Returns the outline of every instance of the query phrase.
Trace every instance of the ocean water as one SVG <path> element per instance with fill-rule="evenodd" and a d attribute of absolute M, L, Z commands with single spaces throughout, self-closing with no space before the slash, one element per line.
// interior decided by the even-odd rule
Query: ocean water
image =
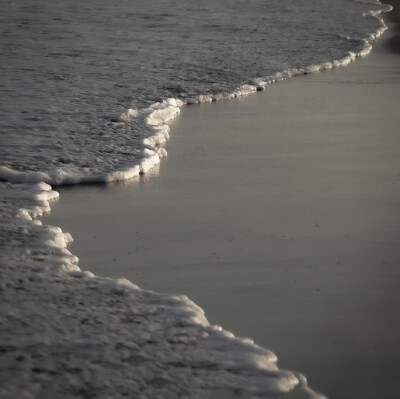
<path fill-rule="evenodd" d="M 0 396 L 19 397 L 56 396 L 207 397 L 212 392 L 227 391 L 258 397 L 322 397 L 309 389 L 304 377 L 297 373 L 280 370 L 271 352 L 208 323 L 201 309 L 185 297 L 163 295 L 142 290 L 129 281 L 105 279 L 80 271 L 77 258 L 66 249 L 72 237 L 55 227 L 41 225 L 39 217 L 50 210 L 50 202 L 58 198 L 55 185 L 103 182 L 127 179 L 150 170 L 166 153 L 165 144 L 170 134 L 168 124 L 186 105 L 246 95 L 292 76 L 340 67 L 369 52 L 374 41 L 386 28 L 378 14 L 391 8 L 376 1 L 346 0 L 246 0 L 197 1 L 89 0 L 85 2 L 57 1 L 3 1 L 0 19 L 0 93 L 0 183 L 1 247 L 0 260 L 1 324 L 8 343 L 1 346 L 0 377 Z"/>

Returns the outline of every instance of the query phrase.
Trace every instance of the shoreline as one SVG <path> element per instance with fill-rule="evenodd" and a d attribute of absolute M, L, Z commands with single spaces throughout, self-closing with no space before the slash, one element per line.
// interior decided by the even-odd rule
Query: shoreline
<path fill-rule="evenodd" d="M 291 78 L 316 73 L 335 70 L 346 67 L 359 58 L 363 58 L 369 54 L 372 48 L 372 43 L 376 42 L 387 28 L 384 23 L 384 15 L 393 12 L 393 8 L 391 11 L 383 10 L 376 14 L 370 14 L 382 23 L 381 28 L 370 34 L 370 39 L 364 39 L 364 48 L 355 53 L 350 51 L 344 57 L 317 64 L 312 64 L 296 69 L 289 68 L 266 77 L 255 77 L 251 79 L 252 83 L 246 83 L 236 88 L 233 92 L 215 95 L 199 95 L 186 102 L 178 98 L 166 98 L 152 104 L 148 108 L 136 109 L 126 109 L 120 116 L 121 121 L 127 121 L 138 118 L 146 120 L 147 127 L 152 128 L 154 134 L 144 139 L 147 147 L 142 151 L 147 154 L 136 163 L 100 174 L 77 175 L 63 169 L 54 173 L 50 173 L 38 171 L 20 171 L 4 166 L 0 166 L 0 181 L 9 182 L 13 184 L 36 183 L 45 183 L 57 187 L 89 185 L 117 184 L 131 181 L 157 169 L 167 153 L 163 146 L 169 139 L 169 126 L 180 113 L 182 108 L 192 105 L 197 105 L 242 98 L 255 93 L 266 90 L 271 84 L 279 83 Z M 387 41 L 388 46 L 396 49 L 396 40 Z M 396 11 L 397 17 L 392 17 L 393 21 L 399 23 L 400 17 Z M 379 0 L 380 5 L 389 5 Z M 398 0 L 392 0 L 392 4 L 397 4 Z"/>
<path fill-rule="evenodd" d="M 392 23 L 392 36 L 387 42 L 387 46 L 389 50 L 395 53 L 400 53 L 400 0 L 391 0 L 389 4 L 393 5 L 393 9 L 391 12 L 387 13 L 384 19 Z"/>
<path fill-rule="evenodd" d="M 396 385 L 399 324 L 396 314 L 399 297 L 398 249 L 398 177 L 397 140 L 398 64 L 379 46 L 383 61 L 374 56 L 343 75 L 334 68 L 332 81 L 324 72 L 266 87 L 267 93 L 242 98 L 256 87 L 242 87 L 230 95 L 241 99 L 189 107 L 173 124 L 170 158 L 159 168 L 164 147 L 135 167 L 82 179 L 90 185 L 56 186 L 63 196 L 55 207 L 62 212 L 41 218 L 59 194 L 43 181 L 37 184 L 1 184 L 4 224 L 0 290 L 2 294 L 3 354 L 0 394 L 15 396 L 69 395 L 86 396 L 132 396 L 194 397 L 243 398 L 289 392 L 288 398 L 326 398 L 311 390 L 343 399 L 398 396 Z M 30 183 L 41 180 L 78 184 L 80 177 L 67 174 L 20 173 L 0 166 L 0 179 Z M 160 116 L 162 133 L 148 139 L 148 146 L 167 140 L 171 106 L 176 114 L 181 106 L 172 99 L 163 102 L 149 118 Z M 45 223 L 53 218 L 65 221 L 51 223 L 70 231 L 77 242 L 71 246 L 71 235 Z M 177 293 L 185 293 L 206 310 L 206 317 L 227 330 L 209 324 L 199 306 Z M 136 178 L 108 185 L 92 182 L 123 179 L 129 174 Z M 398 38 L 392 33 L 383 43 L 389 51 Z M 326 67 L 317 66 L 299 70 L 306 74 Z M 309 377 L 310 390 L 302 375 L 286 370 L 298 370 Z M 355 60 L 353 52 L 335 66 Z M 278 370 L 275 355 L 262 347 L 271 349 L 280 357 Z M 78 258 L 67 249 L 80 254 L 82 271 L 78 266 Z M 238 336 L 253 337 L 257 341 L 236 338 L 229 330 Z M 188 148 L 188 136 L 193 140 L 194 148 Z M 359 56 L 370 52 L 367 44 Z M 137 111 L 129 109 L 121 117 Z M 144 288 L 140 289 L 124 277 Z"/>
<path fill-rule="evenodd" d="M 344 69 L 342 68 L 340 71 L 334 71 L 324 74 L 325 75 L 322 80 L 329 80 L 329 75 L 333 73 L 335 74 L 342 73 L 346 70 L 345 69 L 350 68 L 353 66 L 351 65 Z M 215 252 L 209 254 L 211 262 L 212 261 L 216 266 L 219 262 L 215 259 L 220 255 Z M 274 235 L 276 236 L 271 238 L 275 243 L 277 245 L 281 245 L 281 238 L 284 238 L 282 237 L 278 237 L 278 235 Z M 145 176 L 144 179 L 146 184 L 144 185 L 150 185 L 152 184 L 151 180 L 151 176 Z M 224 327 L 229 329 L 238 334 L 239 332 L 233 328 L 225 324 L 227 323 L 221 323 Z M 224 111 L 224 105 L 222 105 L 219 111 L 223 112 L 227 112 L 227 115 L 233 116 L 234 114 L 232 113 L 228 113 L 232 111 Z M 318 386 L 318 387 L 313 384 L 313 380 L 311 377 L 311 386 L 316 388 L 316 389 L 324 392 L 325 393 L 323 389 L 322 388 Z M 221 271 L 217 269 L 217 273 L 214 273 L 213 277 L 217 278 L 216 279 L 220 278 L 221 274 Z M 162 174 L 163 176 L 164 172 L 163 170 L 167 165 L 163 165 L 163 167 L 160 172 L 161 176 L 161 181 L 163 178 Z M 315 223 L 312 227 L 312 231 L 314 228 L 319 229 L 320 227 L 316 221 Z M 301 79 L 307 79 L 307 81 L 312 83 L 314 82 L 311 81 L 316 80 L 311 77 L 310 81 L 308 77 L 304 77 Z M 205 107 L 202 109 L 204 109 L 209 106 L 206 105 L 205 106 L 201 106 L 197 107 L 200 109 L 194 109 L 194 112 L 201 110 L 201 107 Z M 78 239 L 78 240 L 81 246 L 82 245 L 81 241 L 75 233 L 73 233 L 73 236 Z M 135 283 L 139 283 L 139 285 L 141 285 L 138 281 L 138 279 L 133 277 L 132 278 L 133 282 Z M 194 277 L 192 274 L 191 278 L 195 277 L 197 278 L 201 277 L 201 274 L 196 275 L 195 273 Z M 292 79 L 290 81 L 282 83 L 283 84 L 287 85 L 291 84 Z M 182 123 L 179 119 L 174 125 L 178 125 L 178 126 Z M 162 269 L 155 270 L 155 274 L 160 273 Z M 195 300 L 196 303 L 198 303 L 196 299 L 194 298 L 189 294 L 190 298 Z M 222 315 L 225 309 L 221 309 L 219 311 Z M 279 350 L 275 351 L 277 352 L 278 357 L 280 357 L 280 352 Z M 213 174 L 209 174 L 208 178 L 213 178 Z M 209 312 L 206 308 L 206 316 L 209 316 Z M 289 368 L 286 364 L 282 364 L 280 365 L 286 367 L 284 368 Z M 267 90 L 267 94 L 271 91 L 270 86 Z M 162 204 L 160 200 L 158 203 L 159 208 Z M 230 246 L 228 244 L 227 251 L 231 250 Z M 138 276 L 137 271 L 134 271 L 134 275 Z M 281 85 L 276 85 L 278 90 L 279 90 Z M 165 161 L 167 164 L 171 163 L 170 160 Z M 299 367 L 299 371 L 304 372 L 304 370 L 300 368 Z M 104 188 L 99 188 L 100 191 L 107 191 L 102 189 Z M 152 280 L 151 276 L 149 276 L 148 281 Z M 305 82 L 301 83 L 300 82 L 300 86 L 304 85 Z M 173 137 L 171 141 L 173 142 L 175 139 L 173 134 Z M 87 263 L 85 261 L 81 263 L 84 265 Z M 62 195 L 62 197 L 61 201 L 63 201 L 64 195 Z M 247 102 L 247 98 L 242 101 Z M 154 184 L 158 184 L 160 183 L 156 181 Z M 50 215 L 50 220 L 52 220 L 52 215 Z M 232 313 L 231 317 L 234 317 L 234 313 Z M 123 190 L 118 190 L 121 192 L 126 190 L 121 189 Z M 114 193 L 113 195 L 115 198 L 115 194 L 117 194 L 118 193 Z M 143 223 L 145 224 L 146 221 L 144 219 Z M 251 290 L 251 288 L 249 285 L 248 289 Z M 171 148 L 174 144 L 172 142 L 171 146 Z M 248 294 L 252 293 L 248 290 Z M 243 335 L 241 331 L 239 335 Z M 260 343 L 260 340 L 256 340 L 256 341 Z M 212 105 L 213 108 L 217 105 Z M 232 266 L 232 262 L 231 261 L 230 267 Z M 145 270 L 140 272 L 145 273 Z M 147 288 L 151 288 L 149 285 L 148 287 L 144 287 Z M 361 60 L 357 62 L 361 62 L 364 60 Z M 172 153 L 172 148 L 170 149 L 171 153 Z M 276 92 L 276 89 L 272 91 Z M 174 173 L 177 173 L 176 169 Z M 117 187 L 113 187 L 117 189 L 119 188 Z M 71 199 L 67 199 L 68 202 Z M 277 318 L 280 315 L 276 315 Z M 244 329 L 244 334 L 246 334 L 245 331 Z M 288 145 L 287 143 L 284 145 Z M 221 166 L 219 167 L 223 167 L 225 166 Z M 65 191 L 66 194 L 66 190 L 62 190 Z M 69 230 L 72 232 L 70 228 Z M 173 290 L 172 288 L 172 292 L 174 292 Z M 68 214 L 68 210 L 67 213 L 65 214 Z M 268 345 L 265 346 L 269 347 Z M 306 371 L 305 374 L 307 375 Z M 204 183 L 204 181 L 201 182 Z M 69 192 L 72 193 L 72 191 Z M 251 96 L 254 97 L 256 96 Z M 267 104 L 270 105 L 272 104 Z M 95 196 L 97 195 L 96 193 Z M 101 224 L 100 222 L 99 225 Z M 151 233 L 150 231 L 149 234 Z M 126 277 L 128 276 L 123 276 Z M 273 349 L 275 348 L 270 348 Z"/>

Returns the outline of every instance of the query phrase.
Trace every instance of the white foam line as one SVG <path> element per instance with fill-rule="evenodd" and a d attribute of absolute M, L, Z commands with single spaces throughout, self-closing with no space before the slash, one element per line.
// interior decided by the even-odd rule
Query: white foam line
<path fill-rule="evenodd" d="M 253 79 L 253 84 L 244 84 L 231 93 L 211 95 L 199 95 L 184 102 L 178 99 L 170 98 L 153 104 L 147 108 L 141 109 L 129 109 L 120 115 L 120 120 L 125 123 L 137 119 L 142 120 L 154 134 L 142 140 L 146 148 L 142 153 L 142 157 L 134 164 L 103 174 L 85 176 L 78 170 L 57 169 L 48 173 L 29 171 L 25 172 L 17 171 L 5 166 L 0 166 L 0 180 L 16 183 L 31 183 L 44 182 L 54 185 L 59 185 L 89 183 L 106 183 L 127 180 L 148 172 L 160 163 L 160 159 L 167 156 L 167 152 L 164 148 L 160 148 L 169 138 L 169 123 L 179 115 L 182 107 L 187 105 L 211 102 L 242 97 L 264 89 L 268 85 L 288 79 L 296 76 L 329 70 L 335 68 L 346 66 L 359 57 L 363 57 L 369 54 L 372 49 L 371 43 L 381 36 L 387 28 L 380 14 L 394 10 L 392 6 L 380 3 L 383 7 L 379 10 L 371 10 L 363 14 L 364 17 L 372 17 L 379 20 L 381 27 L 376 32 L 369 34 L 367 39 L 361 39 L 364 43 L 363 49 L 356 53 L 350 52 L 343 58 L 297 69 L 293 68 L 278 72 L 271 76 Z"/>
<path fill-rule="evenodd" d="M 33 302 L 25 301 L 18 311 L 22 314 L 28 313 L 30 327 L 11 337 L 8 343 L 12 348 L 21 348 L 26 356 L 39 351 L 40 356 L 31 358 L 31 367 L 49 370 L 78 367 L 89 370 L 96 363 L 96 373 L 104 373 L 103 377 L 114 390 L 125 383 L 122 372 L 129 372 L 129 385 L 149 386 L 147 375 L 169 374 L 162 391 L 155 392 L 164 397 L 175 397 L 173 381 L 188 381 L 183 386 L 187 392 L 194 393 L 193 397 L 197 397 L 207 389 L 239 389 L 248 394 L 257 396 L 280 397 L 286 393 L 308 399 L 325 399 L 322 395 L 317 394 L 308 388 L 305 377 L 298 373 L 282 370 L 277 367 L 277 357 L 272 352 L 257 345 L 250 339 L 241 339 L 217 326 L 211 326 L 205 316 L 204 311 L 185 296 L 164 295 L 141 289 L 126 279 L 113 279 L 98 277 L 89 272 L 82 272 L 78 265 L 79 259 L 66 249 L 72 240 L 71 234 L 63 233 L 59 227 L 43 226 L 37 218 L 50 210 L 50 202 L 58 198 L 58 193 L 52 190 L 50 185 L 43 183 L 30 184 L 28 190 L 19 190 L 16 200 L 23 200 L 24 208 L 19 209 L 17 219 L 20 223 L 16 228 L 20 232 L 23 225 L 35 225 L 35 242 L 29 242 L 26 254 L 30 259 L 26 267 L 33 271 L 29 280 L 37 282 L 31 287 L 25 286 L 18 298 L 22 299 L 32 291 L 35 298 Z M 136 364 L 120 360 L 121 353 L 114 345 L 124 345 L 125 350 L 130 356 L 146 356 L 154 360 L 143 365 L 139 364 L 140 373 L 131 373 Z M 35 337 L 35 345 L 25 345 L 31 341 L 36 318 L 45 319 L 46 332 Z M 118 310 L 112 316 L 113 323 L 109 324 L 104 319 L 106 311 L 99 303 L 108 304 L 116 302 Z M 30 390 L 32 382 L 30 373 L 18 373 L 20 390 Z M 80 325 L 82 320 L 95 321 L 101 326 L 101 332 L 89 333 L 84 325 Z M 3 291 L 4 304 L 14 306 L 15 290 Z M 114 350 L 108 351 L 106 363 L 98 348 L 99 342 L 105 342 Z M 71 389 L 70 381 L 59 374 L 64 392 L 77 388 L 75 384 Z M 79 309 L 71 308 L 71 296 L 82 295 Z M 85 351 L 79 350 L 83 330 L 88 340 Z M 115 377 L 110 377 L 113 373 L 108 364 L 119 367 Z M 146 346 L 146 353 L 142 355 L 140 346 L 142 342 L 152 344 Z M 134 330 L 125 320 L 137 321 Z M 49 304 L 44 312 L 42 301 L 44 297 Z M 60 328 L 57 320 L 70 320 Z M 59 354 L 66 351 L 67 364 Z M 201 371 L 202 378 L 198 378 L 193 370 Z M 118 387 L 112 385 L 113 378 L 117 378 Z M 59 305 L 52 305 L 52 300 L 58 301 Z M 27 235 L 31 237 L 31 230 L 27 229 Z M 23 281 L 16 276 L 13 281 Z M 15 397 L 21 392 L 16 389 Z M 36 300 L 41 304 L 37 309 Z M 80 314 L 73 317 L 73 312 Z"/>

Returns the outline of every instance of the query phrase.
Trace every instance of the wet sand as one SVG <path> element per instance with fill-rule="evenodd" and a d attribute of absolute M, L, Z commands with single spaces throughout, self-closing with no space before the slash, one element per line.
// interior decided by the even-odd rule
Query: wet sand
<path fill-rule="evenodd" d="M 392 28 L 377 44 L 371 54 L 346 68 L 301 77 L 268 87 L 266 91 L 240 100 L 187 107 L 172 126 L 167 158 L 159 169 L 138 180 L 110 186 L 84 186 L 58 189 L 62 198 L 44 222 L 60 226 L 74 236 L 72 251 L 79 256 L 81 268 L 103 276 L 126 277 L 143 288 L 187 295 L 204 309 L 209 320 L 240 336 L 252 337 L 259 344 L 272 350 L 278 355 L 280 367 L 299 371 L 307 376 L 311 387 L 333 399 L 376 398 L 394 399 L 399 397 L 398 377 L 400 370 L 400 320 L 398 310 L 400 303 L 400 155 L 400 90 L 400 58 L 390 41 L 397 35 L 393 20 Z"/>

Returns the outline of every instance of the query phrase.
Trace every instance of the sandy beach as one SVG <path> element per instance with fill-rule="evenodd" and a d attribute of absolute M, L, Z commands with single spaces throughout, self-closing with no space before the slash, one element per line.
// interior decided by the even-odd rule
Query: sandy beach
<path fill-rule="evenodd" d="M 300 77 L 266 87 L 266 91 L 242 99 L 187 107 L 171 126 L 171 139 L 167 145 L 168 157 L 159 168 L 138 179 L 120 184 L 55 188 L 62 197 L 44 221 L 71 233 L 75 240 L 70 250 L 80 258 L 80 267 L 102 276 L 127 278 L 144 289 L 184 294 L 203 308 L 208 319 L 239 336 L 248 337 L 277 354 L 280 368 L 301 371 L 307 378 L 311 387 L 333 399 L 376 398 L 394 399 L 399 396 L 400 319 L 398 313 L 400 301 L 400 241 L 400 137 L 398 130 L 400 123 L 400 63 L 396 12 L 388 19 L 389 30 L 375 45 L 371 54 L 345 68 Z"/>

